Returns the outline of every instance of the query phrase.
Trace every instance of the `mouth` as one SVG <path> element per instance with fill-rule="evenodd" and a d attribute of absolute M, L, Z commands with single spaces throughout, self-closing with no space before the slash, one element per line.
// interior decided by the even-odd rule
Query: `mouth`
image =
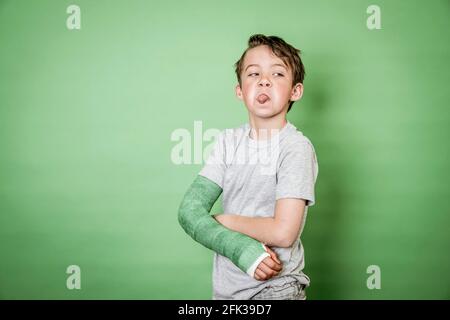
<path fill-rule="evenodd" d="M 270 97 L 266 94 L 262 93 L 263 94 L 258 95 L 256 99 L 260 104 L 264 104 L 269 101 L 270 101 Z"/>

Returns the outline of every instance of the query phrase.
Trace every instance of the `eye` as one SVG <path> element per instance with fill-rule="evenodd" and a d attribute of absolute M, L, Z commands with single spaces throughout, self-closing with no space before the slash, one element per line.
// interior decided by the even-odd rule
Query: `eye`
<path fill-rule="evenodd" d="M 251 76 L 249 77 L 256 75 L 257 76 L 260 74 L 258 73 L 251 73 L 247 76 Z"/>
<path fill-rule="evenodd" d="M 283 77 L 285 76 L 281 73 L 274 73 L 274 75 L 278 75 L 282 77 Z"/>

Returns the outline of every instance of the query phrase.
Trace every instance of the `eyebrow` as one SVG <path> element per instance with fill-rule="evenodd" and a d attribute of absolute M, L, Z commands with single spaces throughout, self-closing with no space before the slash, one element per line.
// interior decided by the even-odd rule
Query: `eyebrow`
<path fill-rule="evenodd" d="M 272 66 L 270 67 L 278 66 L 282 67 L 287 70 L 286 66 L 276 63 L 278 64 L 272 64 Z M 244 71 L 246 71 L 249 67 L 254 66 L 260 67 L 259 66 L 261 65 L 257 64 L 251 64 L 247 66 Z"/>

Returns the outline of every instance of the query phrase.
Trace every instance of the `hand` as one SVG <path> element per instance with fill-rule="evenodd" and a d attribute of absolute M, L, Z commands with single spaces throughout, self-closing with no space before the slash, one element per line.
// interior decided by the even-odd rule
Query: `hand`
<path fill-rule="evenodd" d="M 258 266 L 255 272 L 254 277 L 256 280 L 261 281 L 267 280 L 279 274 L 279 273 L 282 269 L 282 264 L 281 262 L 278 258 L 275 252 L 270 249 L 266 246 L 267 251 L 270 255 L 270 257 L 266 257 Z"/>

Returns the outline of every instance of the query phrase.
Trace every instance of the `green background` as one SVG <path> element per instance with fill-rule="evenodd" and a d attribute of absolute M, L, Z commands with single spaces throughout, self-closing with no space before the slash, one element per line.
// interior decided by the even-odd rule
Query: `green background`
<path fill-rule="evenodd" d="M 211 299 L 212 252 L 191 240 L 177 223 L 177 209 L 184 193 L 203 165 L 174 165 L 170 156 L 175 143 L 170 138 L 175 129 L 185 128 L 193 134 L 194 120 L 203 121 L 203 130 L 233 128 L 249 120 L 245 107 L 234 95 L 235 78 L 233 64 L 240 56 L 251 33 L 278 35 L 302 50 L 306 73 L 304 98 L 294 105 L 287 118 L 314 142 L 320 168 L 316 189 L 316 205 L 311 208 L 302 238 L 306 252 L 305 272 L 312 278 L 307 299 L 450 299 L 449 221 L 450 205 L 449 177 L 450 133 L 449 89 L 450 45 L 450 5 L 448 1 L 307 1 L 2 1 L 0 10 L 0 299 Z M 66 268 L 73 263 L 81 268 L 81 290 L 66 289 Z M 67 7 L 73 3 L 81 7 L 81 30 L 66 29 Z M 381 7 L 381 30 L 368 30 L 366 8 L 373 3 Z M 366 268 L 372 264 L 381 267 L 381 290 L 368 290 Z M 213 208 L 220 213 L 220 203 Z"/>

